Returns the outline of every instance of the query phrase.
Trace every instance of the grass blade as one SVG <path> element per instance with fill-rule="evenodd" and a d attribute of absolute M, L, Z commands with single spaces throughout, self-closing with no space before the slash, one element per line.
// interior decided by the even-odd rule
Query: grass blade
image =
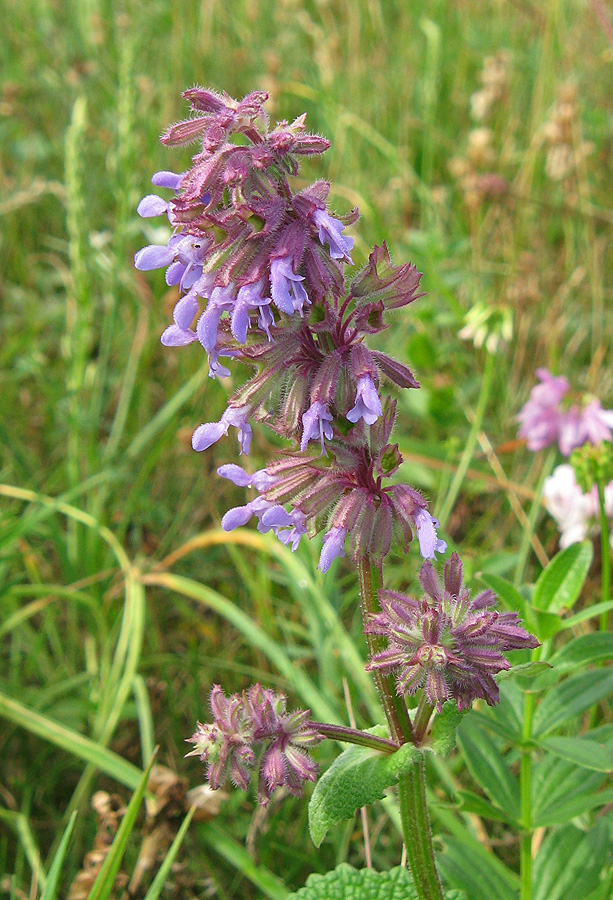
<path fill-rule="evenodd" d="M 192 806 L 185 817 L 165 858 L 146 894 L 143 900 L 157 900 L 163 888 L 166 879 L 187 831 L 194 814 L 196 807 Z"/>
<path fill-rule="evenodd" d="M 119 870 L 128 839 L 134 826 L 148 782 L 149 777 L 155 758 L 155 753 L 151 759 L 147 768 L 141 777 L 135 792 L 131 799 L 109 851 L 88 896 L 88 900 L 108 900 L 112 892 L 116 876 Z"/>
<path fill-rule="evenodd" d="M 63 833 L 61 840 L 50 867 L 46 885 L 40 900 L 55 900 L 58 885 L 64 859 L 72 833 L 78 811 L 74 810 Z"/>

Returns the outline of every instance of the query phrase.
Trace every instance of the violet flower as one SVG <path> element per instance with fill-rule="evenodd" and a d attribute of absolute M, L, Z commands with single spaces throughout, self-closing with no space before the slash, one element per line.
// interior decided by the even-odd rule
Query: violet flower
<path fill-rule="evenodd" d="M 488 590 L 471 600 L 468 590 L 462 587 L 462 563 L 455 552 L 445 564 L 443 586 L 431 562 L 425 562 L 421 568 L 420 581 L 426 595 L 420 599 L 386 590 L 378 592 L 383 611 L 371 617 L 365 628 L 366 633 L 387 637 L 388 647 L 371 658 L 367 668 L 395 674 L 398 694 L 413 694 L 420 688 L 425 689 L 429 702 L 440 711 L 444 702 L 454 699 L 461 710 L 467 708 L 479 697 L 492 706 L 500 699 L 494 675 L 511 667 L 503 654 L 510 650 L 538 647 L 538 641 L 522 628 L 516 612 L 499 613 L 494 607 L 495 594 Z"/>
<path fill-rule="evenodd" d="M 368 426 L 374 424 L 382 412 L 381 403 L 371 375 L 366 374 L 361 376 L 357 380 L 357 391 L 355 404 L 353 408 L 347 412 L 347 419 L 353 423 L 357 423 L 361 417 Z"/>
<path fill-rule="evenodd" d="M 324 403 L 316 399 L 302 416 L 303 432 L 300 448 L 304 452 L 310 440 L 320 441 L 321 453 L 325 454 L 324 438 L 330 440 L 333 436 L 332 426 L 329 423 L 333 421 L 333 417 L 329 412 Z"/>
<path fill-rule="evenodd" d="M 252 411 L 247 407 L 228 407 L 218 423 L 204 423 L 195 430 L 192 437 L 192 446 L 194 450 L 201 452 L 207 449 L 228 433 L 230 426 L 236 427 L 238 431 L 238 438 L 241 454 L 248 455 L 252 436 L 252 429 L 247 420 Z"/>

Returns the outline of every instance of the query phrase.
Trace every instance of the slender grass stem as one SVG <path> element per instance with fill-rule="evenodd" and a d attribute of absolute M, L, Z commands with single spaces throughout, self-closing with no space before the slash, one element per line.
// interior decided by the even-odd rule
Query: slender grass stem
<path fill-rule="evenodd" d="M 518 587 L 523 578 L 534 533 L 539 513 L 542 505 L 541 498 L 544 482 L 551 473 L 556 454 L 555 449 L 549 451 L 539 476 L 535 491 L 535 497 L 530 509 L 528 516 L 528 527 L 523 529 L 517 563 L 514 575 L 514 585 Z"/>
<path fill-rule="evenodd" d="M 401 775 L 398 781 L 402 827 L 409 864 L 419 900 L 444 900 L 434 857 L 429 816 L 426 801 L 425 766 L 424 760 L 421 756 L 407 773 Z M 395 686 L 391 678 L 375 671 L 375 678 L 393 739 L 403 742 L 417 743 L 404 700 L 396 695 Z M 380 572 L 374 568 L 367 556 L 359 561 L 359 580 L 364 619 L 380 610 L 377 590 L 381 580 Z M 383 639 L 376 635 L 367 635 L 369 651 L 371 655 L 379 650 Z"/>
<path fill-rule="evenodd" d="M 530 745 L 532 734 L 532 725 L 535 706 L 535 694 L 529 693 L 525 695 L 522 734 L 522 754 L 520 764 L 520 818 L 522 830 L 520 842 L 520 900 L 532 900 L 532 815 L 531 811 L 532 803 L 532 751 Z"/>
<path fill-rule="evenodd" d="M 464 479 L 473 457 L 478 440 L 478 436 L 481 429 L 491 390 L 495 368 L 495 357 L 491 354 L 487 354 L 481 386 L 474 418 L 472 422 L 469 434 L 457 469 L 438 516 L 442 528 L 445 528 L 449 516 L 452 510 Z"/>
<path fill-rule="evenodd" d="M 604 486 L 599 483 L 597 487 L 598 491 L 600 514 L 601 540 L 601 602 L 605 603 L 609 601 L 611 594 L 611 558 L 610 535 L 609 524 L 605 506 Z M 605 610 L 600 617 L 600 631 L 605 633 L 608 629 L 608 625 L 609 613 Z"/>

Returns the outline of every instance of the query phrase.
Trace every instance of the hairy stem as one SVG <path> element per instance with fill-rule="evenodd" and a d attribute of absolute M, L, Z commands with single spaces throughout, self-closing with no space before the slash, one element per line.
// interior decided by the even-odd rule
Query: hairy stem
<path fill-rule="evenodd" d="M 358 745 L 377 750 L 383 753 L 389 754 L 395 752 L 400 745 L 388 739 L 355 729 L 344 726 L 310 721 L 309 725 L 327 738 Z"/>
<path fill-rule="evenodd" d="M 426 801 L 425 764 L 422 756 L 408 772 L 401 775 L 398 782 L 402 825 L 407 855 L 415 887 L 419 900 L 444 900 L 434 857 L 429 816 Z M 411 742 L 416 744 L 416 736 L 403 698 L 397 696 L 393 677 L 373 672 L 393 739 L 401 743 Z M 362 606 L 365 623 L 369 616 L 379 611 L 378 588 L 381 582 L 381 573 L 373 567 L 369 558 L 364 556 L 359 563 L 359 577 Z M 368 646 L 371 656 L 382 648 L 385 639 L 376 635 L 367 635 Z"/>

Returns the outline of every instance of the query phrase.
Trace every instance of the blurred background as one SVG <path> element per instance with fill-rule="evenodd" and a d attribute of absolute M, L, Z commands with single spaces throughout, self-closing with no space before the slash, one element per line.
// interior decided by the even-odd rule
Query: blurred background
<path fill-rule="evenodd" d="M 517 437 L 516 415 L 535 383 L 534 369 L 545 366 L 610 405 L 613 392 L 611 276 L 613 8 L 604 0 L 275 0 L 125 0 L 4 0 L 0 8 L 3 43 L 0 83 L 0 590 L 2 594 L 0 677 L 0 896 L 30 897 L 73 807 L 80 810 L 64 872 L 65 896 L 101 832 L 91 801 L 97 789 L 128 799 L 131 776 L 120 777 L 112 755 L 96 761 L 70 743 L 77 732 L 139 767 L 159 743 L 158 762 L 176 775 L 168 821 L 173 823 L 186 789 L 205 779 L 197 761 L 182 758 L 197 719 L 205 720 L 211 684 L 238 691 L 256 678 L 289 693 L 293 702 L 348 719 L 343 677 L 358 721 L 368 726 L 376 703 L 352 654 L 363 655 L 355 576 L 347 563 L 325 578 L 316 573 L 317 540 L 291 558 L 255 535 L 225 546 L 217 532 L 220 516 L 244 494 L 215 476 L 215 467 L 236 454 L 235 443 L 222 442 L 199 456 L 189 446 L 196 425 L 219 418 L 232 383 L 209 381 L 200 349 L 168 350 L 158 343 L 176 298 L 160 273 L 136 273 L 133 252 L 156 240 L 156 222 L 135 215 L 154 171 L 187 169 L 190 149 L 161 147 L 158 134 L 188 113 L 180 92 L 197 83 L 240 97 L 254 89 L 268 90 L 271 119 L 292 119 L 306 110 L 308 127 L 332 140 L 332 150 L 302 168 L 302 180 L 331 179 L 331 206 L 340 214 L 359 206 L 354 263 L 363 265 L 373 244 L 386 240 L 395 263 L 415 262 L 428 295 L 400 313 L 378 342 L 410 365 L 423 387 L 400 397 L 396 438 L 405 458 L 401 476 L 426 493 L 451 545 L 460 547 L 470 573 L 524 574 L 556 552 L 557 531 L 535 500 L 552 458 L 528 453 Z M 310 871 L 323 871 L 344 859 L 361 866 L 364 844 L 357 824 L 333 830 L 318 854 L 306 836 L 306 803 L 293 800 L 257 813 L 252 797 L 235 791 L 212 824 L 192 825 L 166 890 L 169 897 L 275 897 L 269 869 L 296 889 Z M 401 841 L 385 808 L 373 821 L 375 866 L 399 862 Z M 389 561 L 390 586 L 411 584 L 419 567 L 416 554 Z M 260 428 L 252 452 L 256 468 L 268 459 L 275 441 Z M 452 812 L 434 821 L 442 848 L 453 829 Z M 124 869 L 131 874 L 143 845 L 134 837 Z M 440 774 L 439 801 L 449 803 L 451 787 Z M 502 847 L 504 861 L 516 865 L 517 847 Z M 134 887 L 136 897 L 149 882 L 145 873 Z"/>

